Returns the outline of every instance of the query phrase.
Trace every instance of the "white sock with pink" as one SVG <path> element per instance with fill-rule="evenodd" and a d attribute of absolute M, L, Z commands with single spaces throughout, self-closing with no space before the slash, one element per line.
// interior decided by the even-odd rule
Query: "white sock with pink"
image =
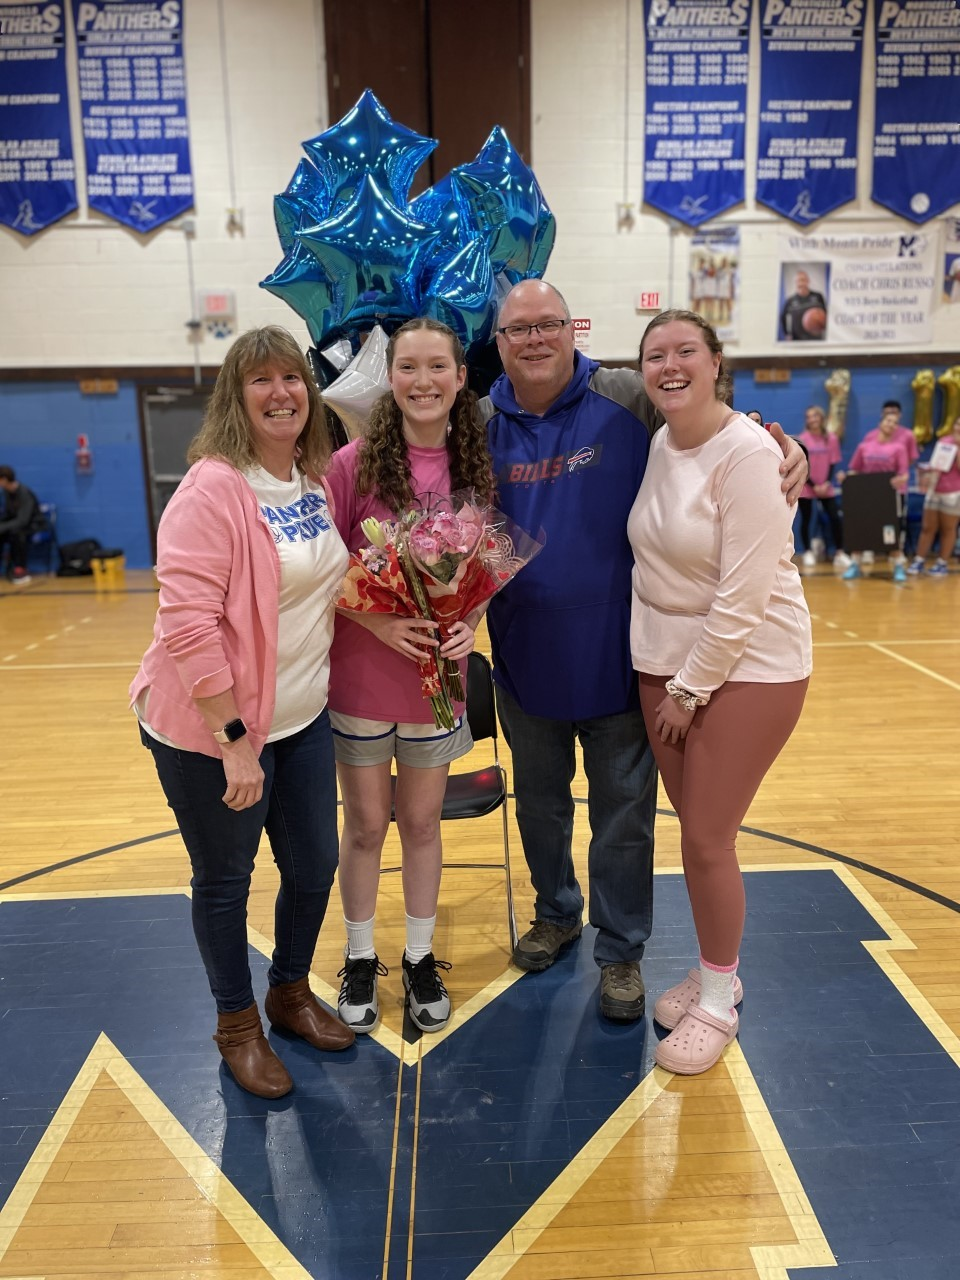
<path fill-rule="evenodd" d="M 734 987 L 739 960 L 728 966 L 721 966 L 709 963 L 701 954 L 700 963 L 701 990 L 699 1004 L 702 1009 L 721 1019 L 732 1023 L 736 1016 L 734 1004 Z"/>

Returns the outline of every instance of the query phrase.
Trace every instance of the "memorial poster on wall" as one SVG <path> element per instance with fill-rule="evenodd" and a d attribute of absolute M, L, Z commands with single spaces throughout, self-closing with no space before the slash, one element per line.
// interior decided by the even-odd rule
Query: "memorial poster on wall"
<path fill-rule="evenodd" d="M 761 0 L 760 105 L 756 200 L 795 222 L 805 226 L 856 198 L 857 143 L 865 0 Z"/>
<path fill-rule="evenodd" d="M 183 0 L 73 0 L 89 206 L 140 232 L 149 232 L 192 207 L 194 198 L 190 159 L 183 47 Z"/>
<path fill-rule="evenodd" d="M 960 219 L 947 219 L 944 259 L 943 290 L 943 302 L 960 306 Z"/>
<path fill-rule="evenodd" d="M 644 199 L 650 205 L 691 226 L 698 226 L 744 200 L 746 98 L 751 0 L 644 0 L 646 47 L 646 85 Z"/>
<path fill-rule="evenodd" d="M 26 236 L 36 234 L 78 207 L 67 92 L 64 10 L 61 4 L 39 3 L 0 4 L 0 222 Z"/>
<path fill-rule="evenodd" d="M 783 342 L 820 342 L 834 344 L 900 344 L 906 347 L 923 345 L 932 341 L 932 311 L 941 276 L 938 270 L 938 238 L 924 231 L 906 233 L 793 235 L 780 237 L 780 280 L 777 340 Z"/>
<path fill-rule="evenodd" d="M 739 338 L 739 293 L 740 229 L 736 227 L 724 227 L 713 230 L 699 231 L 693 234 L 690 241 L 689 276 L 689 308 L 704 317 L 717 331 L 719 337 L 725 342 Z"/>
<path fill-rule="evenodd" d="M 960 201 L 960 0 L 875 0 L 876 72 L 872 199 L 908 220 L 922 224 Z"/>

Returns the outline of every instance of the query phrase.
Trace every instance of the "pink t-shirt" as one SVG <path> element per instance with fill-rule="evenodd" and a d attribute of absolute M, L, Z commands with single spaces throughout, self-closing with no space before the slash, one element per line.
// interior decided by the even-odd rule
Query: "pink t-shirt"
<path fill-rule="evenodd" d="M 839 440 L 833 433 L 818 433 L 805 430 L 799 435 L 798 440 L 807 447 L 809 459 L 809 481 L 804 487 L 800 496 L 804 498 L 813 498 L 817 496 L 814 491 L 814 486 L 826 484 L 829 478 L 831 466 L 839 464 L 841 460 L 841 452 Z M 836 496 L 837 489 L 831 485 L 830 492 L 819 496 L 829 497 Z"/>
<path fill-rule="evenodd" d="M 951 467 L 948 471 L 940 473 L 935 489 L 936 493 L 954 493 L 960 491 L 960 448 L 958 448 Z M 957 443 L 954 437 L 946 437 L 948 443 Z"/>
<path fill-rule="evenodd" d="M 895 429 L 892 439 L 903 446 L 907 456 L 908 466 L 914 464 L 919 458 L 919 447 L 911 429 L 899 424 Z M 862 440 L 863 445 L 880 440 L 879 426 L 867 433 Z"/>
<path fill-rule="evenodd" d="M 428 724 L 434 722 L 431 704 L 421 693 L 419 669 L 413 661 L 382 643 L 369 630 L 338 612 L 330 658 L 331 664 L 328 703 L 330 710 L 352 716 L 386 722 Z M 358 452 L 364 440 L 358 438 L 334 453 L 325 478 L 332 501 L 335 523 L 351 554 L 369 543 L 360 524 L 370 516 L 384 521 L 396 518 L 376 494 L 357 495 Z M 414 493 L 443 495 L 450 492 L 449 462 L 446 447 L 425 448 L 407 445 Z M 456 717 L 463 713 L 463 703 L 453 703 Z M 460 663 L 464 681 L 467 663 Z"/>
<path fill-rule="evenodd" d="M 857 447 L 851 459 L 849 470 L 858 473 L 889 473 L 899 475 L 909 473 L 910 460 L 903 443 L 894 438 L 886 442 L 876 439 L 864 438 Z"/>

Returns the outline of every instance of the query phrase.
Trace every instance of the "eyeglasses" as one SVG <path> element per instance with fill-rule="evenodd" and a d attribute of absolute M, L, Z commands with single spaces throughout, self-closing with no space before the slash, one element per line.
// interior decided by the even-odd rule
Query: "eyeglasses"
<path fill-rule="evenodd" d="M 569 319 L 550 319 L 534 324 L 522 324 L 510 325 L 497 329 L 497 333 L 513 344 L 519 344 L 525 341 L 534 330 L 544 339 L 551 339 L 557 336 L 565 326 L 573 322 Z"/>

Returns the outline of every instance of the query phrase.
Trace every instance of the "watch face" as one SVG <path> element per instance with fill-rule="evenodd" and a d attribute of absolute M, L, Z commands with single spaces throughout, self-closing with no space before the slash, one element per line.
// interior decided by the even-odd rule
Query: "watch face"
<path fill-rule="evenodd" d="M 242 720 L 238 718 L 225 724 L 220 732 L 217 736 L 219 740 L 233 743 L 245 735 L 247 731 L 245 726 Z"/>

